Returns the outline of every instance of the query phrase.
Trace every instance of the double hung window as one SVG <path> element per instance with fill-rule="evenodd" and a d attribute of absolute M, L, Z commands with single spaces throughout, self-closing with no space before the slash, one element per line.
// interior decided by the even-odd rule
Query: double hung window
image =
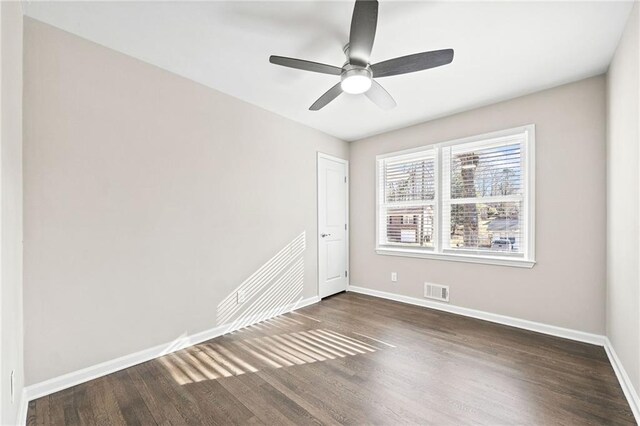
<path fill-rule="evenodd" d="M 379 254 L 387 254 L 531 267 L 534 263 L 534 128 L 532 125 L 490 134 L 432 145 L 416 149 L 377 156 L 377 250 Z"/>

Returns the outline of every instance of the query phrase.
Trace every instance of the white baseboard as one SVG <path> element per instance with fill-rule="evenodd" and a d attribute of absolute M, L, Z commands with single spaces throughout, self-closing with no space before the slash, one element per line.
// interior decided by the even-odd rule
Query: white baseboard
<path fill-rule="evenodd" d="M 604 347 L 608 357 L 626 398 L 635 417 L 636 422 L 640 425 L 640 398 L 620 360 L 617 355 L 609 339 L 605 337 L 605 343 Z"/>
<path fill-rule="evenodd" d="M 439 302 L 375 290 L 363 287 L 350 285 L 348 291 L 359 293 L 405 303 L 429 308 L 483 320 L 541 333 L 600 346 L 604 346 L 605 340 L 605 336 L 559 327 L 537 322 L 482 311 Z"/>
<path fill-rule="evenodd" d="M 31 385 L 25 388 L 24 406 L 28 406 L 28 402 L 53 393 L 109 374 L 203 342 L 258 322 L 316 303 L 321 300 L 317 295 L 288 305 L 257 314 L 247 318 L 190 335 L 183 336 L 169 343 L 157 346 L 108 361 Z"/>
<path fill-rule="evenodd" d="M 27 421 L 27 416 L 29 400 L 28 401 L 26 389 L 23 389 L 21 395 L 21 399 L 19 403 L 20 404 L 16 421 L 16 425 L 26 425 Z"/>
<path fill-rule="evenodd" d="M 640 399 L 608 338 L 603 336 L 487 312 L 406 296 L 350 285 L 348 291 L 429 308 L 546 334 L 582 342 L 603 346 L 607 354 L 636 420 L 640 425 Z M 28 402 L 50 394 L 165 355 L 236 330 L 230 325 L 224 325 L 215 328 L 180 338 L 170 343 L 158 346 L 102 363 L 26 387 L 23 392 L 18 415 L 17 424 L 24 425 L 27 419 Z M 268 314 L 263 313 L 250 318 L 243 319 L 243 324 L 249 325 L 282 313 L 289 312 L 319 302 L 318 295 L 286 306 Z"/>

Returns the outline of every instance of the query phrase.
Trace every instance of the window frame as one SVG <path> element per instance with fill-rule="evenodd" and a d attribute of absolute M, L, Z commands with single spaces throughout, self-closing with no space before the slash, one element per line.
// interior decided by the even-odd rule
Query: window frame
<path fill-rule="evenodd" d="M 529 268 L 536 264 L 535 257 L 535 124 L 523 126 L 422 146 L 416 148 L 377 155 L 375 166 L 375 239 L 376 254 L 485 264 Z M 443 149 L 465 144 L 469 145 L 476 144 L 483 147 L 491 143 L 503 144 L 510 139 L 522 139 L 521 148 L 521 162 L 524 193 L 522 198 L 524 218 L 522 222 L 525 229 L 522 234 L 527 239 L 522 256 L 508 253 L 500 254 L 481 254 L 476 250 L 452 249 L 443 247 L 442 229 L 443 225 L 443 185 L 451 178 L 443 179 Z M 435 158 L 434 197 L 434 246 L 420 248 L 403 246 L 396 244 L 391 245 L 381 242 L 382 220 L 380 216 L 385 203 L 381 200 L 382 194 L 384 160 L 392 158 L 427 155 L 430 151 Z"/>

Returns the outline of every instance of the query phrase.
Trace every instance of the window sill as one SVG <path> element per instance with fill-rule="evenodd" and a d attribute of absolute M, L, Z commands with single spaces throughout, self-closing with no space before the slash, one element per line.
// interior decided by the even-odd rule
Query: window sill
<path fill-rule="evenodd" d="M 421 258 L 449 261 L 473 263 L 513 267 L 526 268 L 531 268 L 537 263 L 533 260 L 528 260 L 517 258 L 511 258 L 492 256 L 466 255 L 458 254 L 449 254 L 429 252 L 421 250 L 399 249 L 385 247 L 376 249 L 376 253 L 380 255 L 386 255 L 406 257 Z"/>

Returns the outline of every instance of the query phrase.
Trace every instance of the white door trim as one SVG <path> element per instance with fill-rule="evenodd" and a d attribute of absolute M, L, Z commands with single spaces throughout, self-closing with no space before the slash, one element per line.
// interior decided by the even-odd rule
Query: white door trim
<path fill-rule="evenodd" d="M 347 228 L 345 233 L 346 247 L 347 290 L 349 287 L 351 275 L 349 258 L 350 242 L 349 244 L 350 228 L 349 199 L 350 178 L 349 173 L 349 161 L 344 159 L 317 151 L 316 168 L 316 237 L 317 240 L 316 245 L 316 256 L 317 268 L 316 272 L 317 284 L 317 294 L 320 298 L 320 250 L 319 227 L 320 213 L 319 194 L 320 174 L 319 159 L 326 159 L 338 162 L 345 165 L 346 185 L 345 197 L 346 215 L 346 224 Z"/>

